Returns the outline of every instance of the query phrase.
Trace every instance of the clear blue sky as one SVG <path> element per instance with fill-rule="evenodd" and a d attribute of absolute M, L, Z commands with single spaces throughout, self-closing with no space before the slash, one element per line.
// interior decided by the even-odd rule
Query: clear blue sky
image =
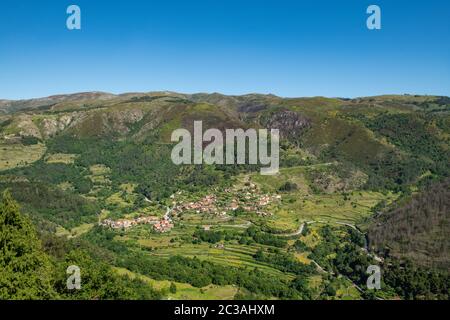
<path fill-rule="evenodd" d="M 168 90 L 182 92 L 219 92 L 227 94 L 272 93 L 282 96 L 329 96 L 350 97 L 394 93 L 429 94 L 450 95 L 450 0 L 411 1 L 401 0 L 284 1 L 244 0 L 177 1 L 101 0 L 0 0 L 0 99 L 18 99 L 84 91 L 105 91 L 116 92 Z M 378 4 L 382 10 L 382 31 L 371 31 L 366 28 L 366 7 L 371 4 Z M 80 5 L 82 12 L 82 31 L 70 31 L 66 29 L 66 8 L 71 4 Z"/>

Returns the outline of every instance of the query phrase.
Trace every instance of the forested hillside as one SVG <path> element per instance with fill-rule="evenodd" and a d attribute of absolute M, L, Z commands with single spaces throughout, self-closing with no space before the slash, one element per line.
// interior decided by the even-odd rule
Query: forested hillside
<path fill-rule="evenodd" d="M 151 299 L 159 297 L 159 293 L 143 282 L 114 274 L 112 270 L 107 264 L 92 260 L 87 251 L 68 243 L 61 239 L 57 240 L 48 235 L 44 238 L 47 247 L 43 246 L 28 218 L 21 214 L 17 204 L 8 192 L 4 192 L 0 208 L 0 300 L 61 299 Z M 66 284 L 66 269 L 72 265 L 78 265 L 83 272 L 83 290 L 73 293 L 68 290 Z"/>
<path fill-rule="evenodd" d="M 1 209 L 0 299 L 250 299 L 448 299 L 449 254 L 450 101 L 449 97 L 394 95 L 351 99 L 341 98 L 283 98 L 272 95 L 229 96 L 218 94 L 182 94 L 169 92 L 117 94 L 85 93 L 19 101 L 0 101 L 0 191 L 6 191 Z M 280 170 L 275 176 L 260 175 L 260 165 L 175 165 L 170 158 L 174 144 L 170 141 L 172 131 L 181 127 L 193 132 L 194 121 L 202 120 L 204 129 L 257 128 L 280 129 Z M 77 264 L 84 273 L 81 291 L 66 291 L 66 268 Z M 375 291 L 366 288 L 367 266 L 376 264 L 382 268 L 382 289 Z"/>
<path fill-rule="evenodd" d="M 403 199 L 395 206 L 388 211 L 383 213 L 376 218 L 368 234 L 371 245 L 380 252 L 401 258 L 408 258 L 418 265 L 437 268 L 444 270 L 449 270 L 450 266 L 449 248 L 450 244 L 450 180 L 446 179 L 442 182 L 432 184 L 419 193 Z"/>

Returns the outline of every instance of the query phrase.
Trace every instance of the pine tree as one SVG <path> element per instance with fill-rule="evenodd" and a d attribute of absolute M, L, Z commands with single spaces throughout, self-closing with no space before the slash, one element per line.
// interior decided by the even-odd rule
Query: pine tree
<path fill-rule="evenodd" d="M 0 300 L 14 299 L 18 300 L 41 299 L 52 299 L 58 297 L 53 289 L 51 277 L 53 268 L 52 264 L 49 258 L 43 251 L 39 240 L 35 231 L 27 217 L 20 214 L 19 208 L 9 192 L 5 190 L 0 207 Z"/>

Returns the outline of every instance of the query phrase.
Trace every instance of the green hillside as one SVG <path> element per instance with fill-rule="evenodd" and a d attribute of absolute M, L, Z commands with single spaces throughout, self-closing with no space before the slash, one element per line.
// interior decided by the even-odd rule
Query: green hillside
<path fill-rule="evenodd" d="M 127 299 L 165 298 L 222 299 L 425 299 L 448 298 L 449 262 L 447 193 L 450 170 L 450 97 L 391 95 L 351 99 L 318 97 L 300 98 L 283 98 L 272 95 L 227 96 L 220 94 L 182 94 L 170 92 L 116 94 L 84 93 L 20 101 L 0 101 L 0 191 L 8 190 L 20 206 L 21 215 L 36 233 L 28 247 L 45 270 L 53 268 L 56 279 L 38 279 L 29 282 L 23 291 L 0 290 L 0 298 Z M 280 172 L 273 176 L 260 175 L 258 165 L 175 165 L 171 160 L 171 132 L 183 127 L 192 132 L 194 121 L 201 121 L 205 129 L 260 128 L 280 128 Z M 76 293 L 63 291 L 64 267 L 74 261 L 90 268 L 89 289 Z M 105 221 L 130 221 L 150 217 L 161 219 L 170 212 L 173 225 L 167 232 L 157 232 L 152 224 L 139 223 L 127 228 L 110 228 Z M 375 292 L 365 288 L 367 265 L 382 265 L 383 289 Z M 35 290 L 38 281 L 45 281 L 49 297 Z M 107 272 L 108 285 L 102 286 L 98 279 L 100 272 Z M 1 231 L 11 228 L 9 220 L 1 218 Z M 11 272 L 11 262 L 4 259 L 0 262 Z M 402 291 L 399 284 L 411 287 L 410 293 Z M 4 206 L 11 207 L 12 200 L 7 195 Z M 8 238 L 8 244 L 17 240 Z"/>

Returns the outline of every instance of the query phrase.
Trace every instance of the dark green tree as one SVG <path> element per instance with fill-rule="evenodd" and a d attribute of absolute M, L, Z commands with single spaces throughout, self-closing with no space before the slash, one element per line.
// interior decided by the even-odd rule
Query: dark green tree
<path fill-rule="evenodd" d="M 0 206 L 0 299 L 5 300 L 15 299 L 19 300 L 42 299 L 53 299 L 58 297 L 52 286 L 52 282 L 53 266 L 48 256 L 43 252 L 41 244 L 34 229 L 26 216 L 20 214 L 19 208 L 17 204 L 13 199 L 9 191 L 5 191 Z"/>
<path fill-rule="evenodd" d="M 173 282 L 170 284 L 170 288 L 169 289 L 170 293 L 175 294 L 177 292 L 177 288 L 175 284 Z"/>

